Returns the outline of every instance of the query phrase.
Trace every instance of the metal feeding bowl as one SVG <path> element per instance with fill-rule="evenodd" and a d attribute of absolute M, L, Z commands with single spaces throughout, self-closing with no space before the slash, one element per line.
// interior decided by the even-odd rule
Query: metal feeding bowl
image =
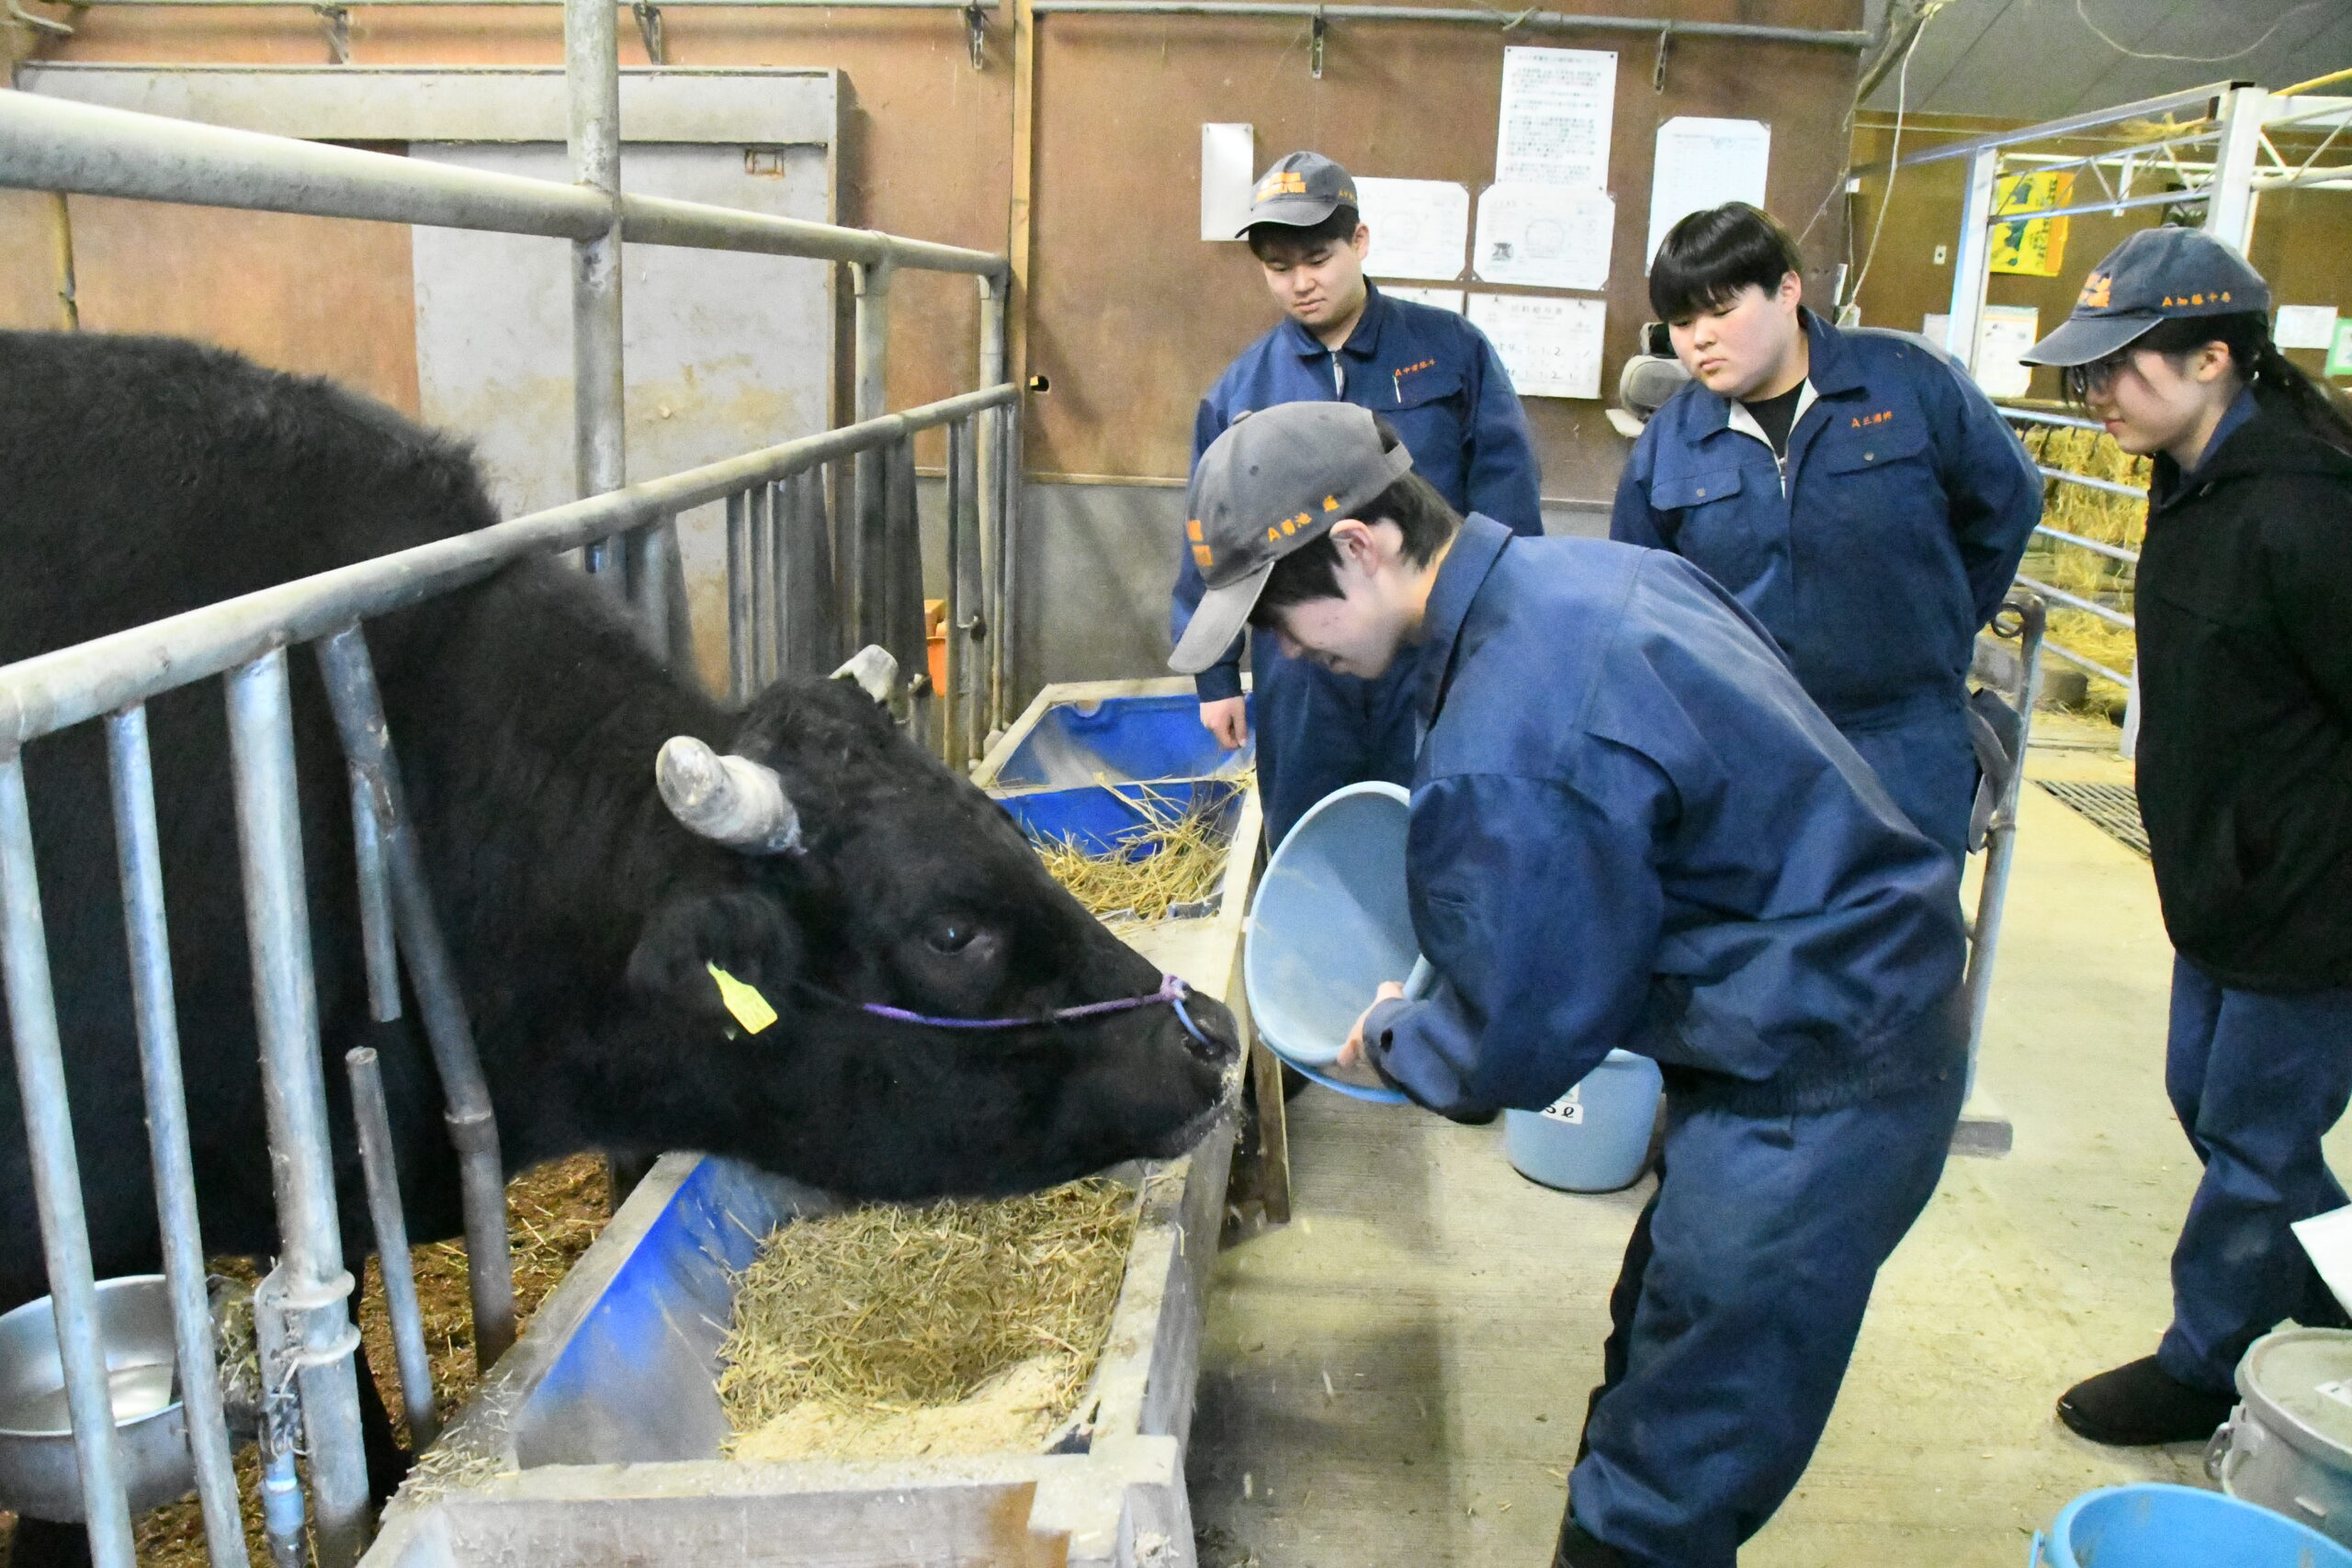
<path fill-rule="evenodd" d="M 176 1376 L 174 1325 L 164 1277 L 147 1274 L 97 1281 L 96 1303 L 120 1460 L 133 1513 L 161 1506 L 186 1494 L 194 1485 L 194 1469 Z M 75 1450 L 51 1300 L 45 1296 L 0 1315 L 0 1507 L 53 1522 L 80 1522 L 84 1517 Z"/>

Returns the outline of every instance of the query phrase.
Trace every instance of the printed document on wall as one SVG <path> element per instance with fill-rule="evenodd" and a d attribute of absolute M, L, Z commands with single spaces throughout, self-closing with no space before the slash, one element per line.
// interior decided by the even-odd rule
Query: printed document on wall
<path fill-rule="evenodd" d="M 1370 246 L 1363 270 L 1374 277 L 1452 280 L 1461 276 L 1468 243 L 1469 194 L 1466 186 L 1453 182 L 1361 177 L 1355 181 L 1362 220 L 1370 231 Z"/>
<path fill-rule="evenodd" d="M 1472 292 L 1468 296 L 1468 317 L 1493 343 L 1519 394 L 1523 397 L 1599 398 L 1605 306 L 1602 300 Z"/>
<path fill-rule="evenodd" d="M 1606 192 L 1548 185 L 1497 184 L 1481 193 L 1474 273 L 1481 281 L 1595 291 L 1606 288 L 1613 243 L 1614 202 Z"/>
<path fill-rule="evenodd" d="M 1757 120 L 1675 116 L 1657 130 L 1647 239 L 1644 253 L 1645 275 L 1667 231 L 1684 216 L 1737 199 L 1760 208 L 1765 206 L 1770 137 L 1770 125 Z"/>
<path fill-rule="evenodd" d="M 1413 302 L 1448 310 L 1459 315 L 1465 311 L 1464 292 L 1461 288 L 1447 288 L 1397 285 L 1383 285 L 1382 292 L 1390 299 Z"/>
<path fill-rule="evenodd" d="M 1505 51 L 1495 177 L 1498 183 L 1537 183 L 1598 189 L 1607 187 L 1617 62 L 1614 51 L 1513 47 Z"/>

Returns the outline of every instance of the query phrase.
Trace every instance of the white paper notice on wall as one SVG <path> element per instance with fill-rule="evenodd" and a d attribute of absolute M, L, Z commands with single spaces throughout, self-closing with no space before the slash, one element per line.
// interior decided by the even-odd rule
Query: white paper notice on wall
<path fill-rule="evenodd" d="M 1459 288 L 1449 288 L 1382 284 L 1382 292 L 1392 299 L 1439 308 L 1459 314 L 1465 313 L 1464 290 Z"/>
<path fill-rule="evenodd" d="M 1600 395 L 1605 304 L 1602 300 L 1535 296 L 1502 295 L 1475 291 L 1468 294 L 1468 317 L 1493 343 L 1520 396 L 1597 399 Z"/>
<path fill-rule="evenodd" d="M 2337 1302 L 2352 1311 L 2352 1206 L 2346 1206 L 2291 1224 L 2291 1229 Z"/>
<path fill-rule="evenodd" d="M 1503 70 L 1495 177 L 1498 182 L 1551 184 L 1599 190 L 1607 186 L 1618 56 L 1612 51 L 1507 47 Z"/>
<path fill-rule="evenodd" d="M 1553 185 L 1496 184 L 1481 193 L 1474 274 L 1480 281 L 1595 291 L 1606 288 L 1613 237 L 1615 204 L 1607 193 Z"/>
<path fill-rule="evenodd" d="M 1202 131 L 1201 237 L 1204 241 L 1234 241 L 1247 223 L 1255 175 L 1254 126 L 1247 123 L 1203 123 Z"/>
<path fill-rule="evenodd" d="M 2338 314 L 2335 306 L 2311 306 L 2283 305 L 2277 310 L 2273 338 L 2278 347 L 2324 350 L 2333 346 Z"/>
<path fill-rule="evenodd" d="M 1454 182 L 1362 177 L 1355 180 L 1362 220 L 1370 231 L 1370 246 L 1363 270 L 1374 276 L 1451 280 L 1462 276 L 1468 242 L 1470 200 L 1467 186 Z"/>
<path fill-rule="evenodd" d="M 1770 139 L 1770 125 L 1757 120 L 1675 116 L 1657 130 L 1645 265 L 1645 274 L 1667 231 L 1683 217 L 1735 199 L 1762 208 L 1765 204 Z"/>
<path fill-rule="evenodd" d="M 1984 392 L 1994 398 L 2021 398 L 2029 394 L 2032 369 L 2018 357 L 2040 338 L 2038 307 L 1985 306 L 1979 329 L 1974 377 Z"/>

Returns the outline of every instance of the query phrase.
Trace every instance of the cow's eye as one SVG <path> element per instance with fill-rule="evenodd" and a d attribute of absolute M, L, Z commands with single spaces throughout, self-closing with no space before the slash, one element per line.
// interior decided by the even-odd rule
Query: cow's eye
<path fill-rule="evenodd" d="M 925 935 L 926 943 L 933 951 L 944 954 L 959 953 L 969 946 L 977 933 L 977 927 L 967 919 L 949 918 L 935 921 Z"/>

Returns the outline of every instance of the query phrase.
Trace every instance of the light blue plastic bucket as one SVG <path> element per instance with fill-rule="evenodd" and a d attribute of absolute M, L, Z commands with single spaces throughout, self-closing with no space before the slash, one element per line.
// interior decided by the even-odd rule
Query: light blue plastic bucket
<path fill-rule="evenodd" d="M 1396 1091 L 1341 1084 L 1326 1076 L 1354 1023 L 1384 982 L 1404 982 L 1414 974 L 1419 954 L 1408 908 L 1405 852 L 1410 797 L 1404 788 L 1382 781 L 1347 786 L 1318 802 L 1291 830 L 1267 864 L 1253 896 L 1243 962 L 1245 990 L 1258 1035 L 1276 1055 L 1309 1077 L 1347 1095 L 1381 1103 L 1406 1103 Z"/>
<path fill-rule="evenodd" d="M 2293 1520 L 2221 1494 L 2165 1483 L 2137 1483 L 2089 1491 L 2068 1503 L 2046 1535 L 2036 1534 L 2028 1561 L 2029 1568 L 2352 1568 L 2352 1551 Z"/>
<path fill-rule="evenodd" d="M 1655 1060 L 1613 1049 L 1596 1068 L 1552 1106 L 1538 1111 L 1512 1110 L 1505 1113 L 1506 1152 L 1513 1167 L 1528 1179 L 1553 1188 L 1576 1191 L 1612 1191 L 1629 1185 L 1643 1174 L 1663 1085 L 1661 1073 Z"/>

